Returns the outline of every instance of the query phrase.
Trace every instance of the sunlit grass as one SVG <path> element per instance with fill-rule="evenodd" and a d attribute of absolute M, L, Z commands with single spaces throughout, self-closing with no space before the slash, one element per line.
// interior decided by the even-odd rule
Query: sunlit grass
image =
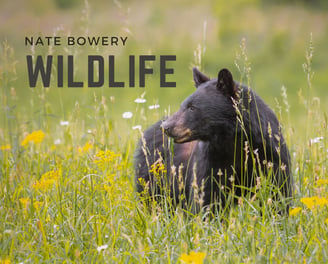
<path fill-rule="evenodd" d="M 115 262 L 152 263 L 157 262 L 212 263 L 220 259 L 220 262 L 248 263 L 261 262 L 308 262 L 323 263 L 327 261 L 328 217 L 328 182 L 326 167 L 327 145 L 327 135 L 314 133 L 310 128 L 307 141 L 293 145 L 293 172 L 295 179 L 296 190 L 292 207 L 289 212 L 289 217 L 277 215 L 270 208 L 273 202 L 264 192 L 256 199 L 244 197 L 240 198 L 236 206 L 218 217 L 208 217 L 206 212 L 194 216 L 187 214 L 180 208 L 176 208 L 174 212 L 168 207 L 152 203 L 153 210 L 148 210 L 138 198 L 134 192 L 132 153 L 139 134 L 140 125 L 146 122 L 139 117 L 146 111 L 155 111 L 144 95 L 134 100 L 135 111 L 121 116 L 122 122 L 128 122 L 130 126 L 131 139 L 112 140 L 116 133 L 115 125 L 107 126 L 110 119 L 102 118 L 97 120 L 93 129 L 86 128 L 76 112 L 52 125 L 56 130 L 40 129 L 39 124 L 46 128 L 49 121 L 46 116 L 38 122 L 22 129 L 18 126 L 12 126 L 10 118 L 6 114 L 1 127 L 2 141 L 0 151 L 1 172 L 0 177 L 1 220 L 0 228 L 1 232 L 0 239 L 1 259 L 2 263 L 61 262 Z M 98 117 L 110 116 L 108 102 L 95 100 L 89 114 Z M 160 176 L 167 171 L 161 163 L 152 164 L 150 169 Z M 19 121 L 22 113 L 12 111 Z M 312 126 L 313 120 L 309 119 L 307 125 Z M 284 131 L 289 134 L 288 123 Z M 286 100 L 286 94 L 280 100 Z M 2 108 L 2 112 L 6 113 L 6 108 Z"/>
<path fill-rule="evenodd" d="M 81 91 L 49 90 L 39 87 L 28 91 L 16 70 L 17 62 L 15 51 L 10 43 L 2 43 L 0 51 L 0 100 L 0 263 L 180 263 L 271 263 L 326 263 L 328 259 L 328 233 L 327 118 L 321 108 L 319 99 L 315 97 L 315 76 L 312 69 L 313 43 L 307 50 L 303 78 L 307 88 L 298 92 L 290 91 L 290 87 L 283 88 L 277 100 L 276 112 L 283 125 L 285 135 L 292 154 L 292 168 L 295 181 L 295 191 L 288 217 L 276 214 L 271 208 L 273 202 L 264 190 L 255 200 L 251 197 L 241 197 L 237 205 L 218 216 L 212 216 L 206 211 L 193 216 L 178 207 L 172 211 L 169 202 L 160 205 L 154 202 L 150 211 L 138 198 L 134 191 L 133 153 L 141 130 L 170 111 L 161 103 L 170 101 L 176 105 L 184 99 L 181 89 L 191 86 L 191 81 L 180 81 L 180 88 L 173 91 L 176 97 L 163 100 L 154 99 L 154 94 L 133 91 L 121 92 L 123 99 L 119 101 L 109 91 Z M 301 129 L 294 129 L 295 118 L 299 118 L 289 103 L 289 98 L 299 102 L 296 107 L 304 112 Z M 159 177 L 168 171 L 160 161 L 149 168 Z M 260 58 L 254 64 L 253 71 L 247 70 L 247 83 L 257 71 L 268 71 L 257 66 L 264 59 Z M 219 60 L 221 56 L 212 56 L 207 46 L 207 54 L 198 54 L 201 59 L 208 59 L 209 69 L 213 60 Z M 275 54 L 267 54 L 264 58 L 271 58 Z M 204 65 L 204 61 L 198 60 L 199 65 Z"/>

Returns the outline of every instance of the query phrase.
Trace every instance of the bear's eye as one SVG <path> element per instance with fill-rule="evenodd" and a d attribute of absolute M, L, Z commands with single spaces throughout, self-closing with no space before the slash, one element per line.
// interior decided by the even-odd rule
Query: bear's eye
<path fill-rule="evenodd" d="M 196 109 L 190 102 L 187 106 L 188 110 L 193 111 Z"/>

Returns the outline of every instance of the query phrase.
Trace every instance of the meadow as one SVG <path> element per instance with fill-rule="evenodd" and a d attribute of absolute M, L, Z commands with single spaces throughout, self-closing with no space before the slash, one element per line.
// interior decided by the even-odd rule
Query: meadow
<path fill-rule="evenodd" d="M 257 0 L 219 1 L 188 2 L 122 1 L 86 3 L 80 4 L 73 0 L 68 8 L 60 1 L 33 1 L 29 4 L 20 0 L 18 7 L 6 2 L 0 3 L 1 35 L 0 58 L 0 263 L 328 263 L 328 239 L 327 106 L 328 62 L 327 10 L 310 6 L 285 4 L 276 5 L 262 4 Z M 243 197 L 229 211 L 215 217 L 208 217 L 203 213 L 189 215 L 179 207 L 174 210 L 154 204 L 152 210 L 147 210 L 139 201 L 134 189 L 133 153 L 143 129 L 164 116 L 176 111 L 183 99 L 194 91 L 190 67 L 195 65 L 214 78 L 222 67 L 228 67 L 240 81 L 250 85 L 274 110 L 282 124 L 285 137 L 292 156 L 292 170 L 295 182 L 293 204 L 288 217 L 279 215 L 271 210 L 271 200 L 264 188 L 259 191 L 257 198 Z M 128 55 L 152 54 L 177 55 L 174 78 L 177 88 L 160 88 L 157 62 L 151 64 L 155 74 L 146 79 L 146 88 L 87 88 L 57 88 L 55 80 L 45 89 L 40 83 L 34 88 L 28 88 L 26 60 L 27 55 L 64 55 L 73 54 L 77 57 L 75 71 L 77 80 L 86 76 L 85 59 L 88 54 L 117 57 L 117 79 L 126 81 Z M 68 36 L 73 35 L 129 36 L 125 47 L 47 46 L 34 48 L 24 45 L 24 37 L 32 35 Z"/>

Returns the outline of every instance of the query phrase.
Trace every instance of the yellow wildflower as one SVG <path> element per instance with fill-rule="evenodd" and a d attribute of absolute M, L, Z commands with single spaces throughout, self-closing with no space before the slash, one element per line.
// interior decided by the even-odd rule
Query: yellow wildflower
<path fill-rule="evenodd" d="M 28 198 L 20 198 L 19 200 L 25 210 L 27 210 L 30 204 L 31 204 L 31 200 Z M 35 210 L 39 211 L 42 206 L 43 206 L 44 202 L 37 201 L 33 199 L 33 206 Z"/>
<path fill-rule="evenodd" d="M 317 185 L 323 185 L 328 184 L 328 179 L 318 179 L 316 182 Z"/>
<path fill-rule="evenodd" d="M 33 201 L 33 206 L 38 212 L 43 205 L 43 202 L 37 201 Z"/>
<path fill-rule="evenodd" d="M 111 163 L 115 163 L 121 156 L 120 154 L 116 154 L 115 152 L 109 150 L 103 151 L 101 150 L 96 154 L 94 158 L 94 162 L 99 168 L 104 169 L 106 165 L 107 164 Z M 118 169 L 116 170 L 120 169 L 116 167 L 115 169 Z"/>
<path fill-rule="evenodd" d="M 51 216 L 48 214 L 45 220 L 46 223 L 49 223 L 51 220 Z"/>
<path fill-rule="evenodd" d="M 165 173 L 168 171 L 165 168 L 164 164 L 161 162 L 155 162 L 155 163 L 151 165 L 151 169 L 148 171 L 156 175 L 159 175 L 161 173 Z"/>
<path fill-rule="evenodd" d="M 83 147 L 79 147 L 78 149 L 79 153 L 86 153 L 93 148 L 93 145 L 89 142 L 87 142 Z"/>
<path fill-rule="evenodd" d="M 325 219 L 325 224 L 327 224 L 328 226 L 328 218 Z"/>
<path fill-rule="evenodd" d="M 2 151 L 6 150 L 10 150 L 11 149 L 11 145 L 9 144 L 4 145 L 0 146 L 0 150 L 4 150 Z"/>
<path fill-rule="evenodd" d="M 0 260 L 0 264 L 10 264 L 11 262 L 11 260 L 7 258 L 6 259 Z"/>
<path fill-rule="evenodd" d="M 61 169 L 57 169 L 57 170 L 48 171 L 41 176 L 40 180 L 35 182 L 32 187 L 37 190 L 43 191 L 47 191 L 52 185 L 56 183 L 61 175 Z"/>
<path fill-rule="evenodd" d="M 19 200 L 22 205 L 24 208 L 24 209 L 28 209 L 27 208 L 30 202 L 30 199 L 28 198 L 20 198 Z"/>
<path fill-rule="evenodd" d="M 292 209 L 290 209 L 289 214 L 289 216 L 294 216 L 298 214 L 301 210 L 301 207 L 296 207 Z"/>
<path fill-rule="evenodd" d="M 112 189 L 111 185 L 105 184 L 103 186 L 104 190 L 108 192 L 109 193 L 113 192 L 112 191 Z"/>
<path fill-rule="evenodd" d="M 144 178 L 140 177 L 138 179 L 138 184 L 142 186 L 144 188 L 146 186 L 146 182 Z"/>
<path fill-rule="evenodd" d="M 306 207 L 312 210 L 316 207 L 320 206 L 321 207 L 328 204 L 328 200 L 327 198 L 323 198 L 316 196 L 312 196 L 314 197 L 305 197 L 300 200 Z"/>
<path fill-rule="evenodd" d="M 189 255 L 184 253 L 180 256 L 179 260 L 183 263 L 194 264 L 202 264 L 204 261 L 206 254 L 203 252 L 197 252 L 191 251 Z"/>
<path fill-rule="evenodd" d="M 33 142 L 35 144 L 41 143 L 42 142 L 45 135 L 43 131 L 39 130 L 38 131 L 34 131 L 30 134 L 27 135 L 21 143 L 21 146 L 26 146 L 28 143 Z"/>

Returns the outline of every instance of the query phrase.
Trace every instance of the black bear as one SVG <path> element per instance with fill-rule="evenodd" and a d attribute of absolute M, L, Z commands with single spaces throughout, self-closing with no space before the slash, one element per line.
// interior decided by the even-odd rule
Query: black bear
<path fill-rule="evenodd" d="M 179 111 L 163 121 L 159 121 L 145 131 L 140 141 L 135 154 L 135 164 L 137 192 L 143 197 L 150 197 L 160 200 L 161 197 L 170 198 L 173 206 L 181 203 L 185 208 L 193 213 L 199 212 L 201 208 L 210 208 L 214 210 L 222 210 L 228 203 L 228 198 L 232 201 L 236 201 L 240 196 L 251 192 L 255 192 L 263 175 L 268 179 L 273 198 L 278 199 L 282 197 L 292 198 L 292 176 L 290 170 L 290 155 L 277 118 L 273 112 L 256 93 L 246 86 L 234 81 L 231 72 L 225 68 L 219 71 L 217 78 L 211 79 L 194 67 L 193 75 L 196 91 L 184 100 Z M 168 139 L 173 138 L 175 144 Z M 284 208 L 288 209 L 288 201 Z"/>

